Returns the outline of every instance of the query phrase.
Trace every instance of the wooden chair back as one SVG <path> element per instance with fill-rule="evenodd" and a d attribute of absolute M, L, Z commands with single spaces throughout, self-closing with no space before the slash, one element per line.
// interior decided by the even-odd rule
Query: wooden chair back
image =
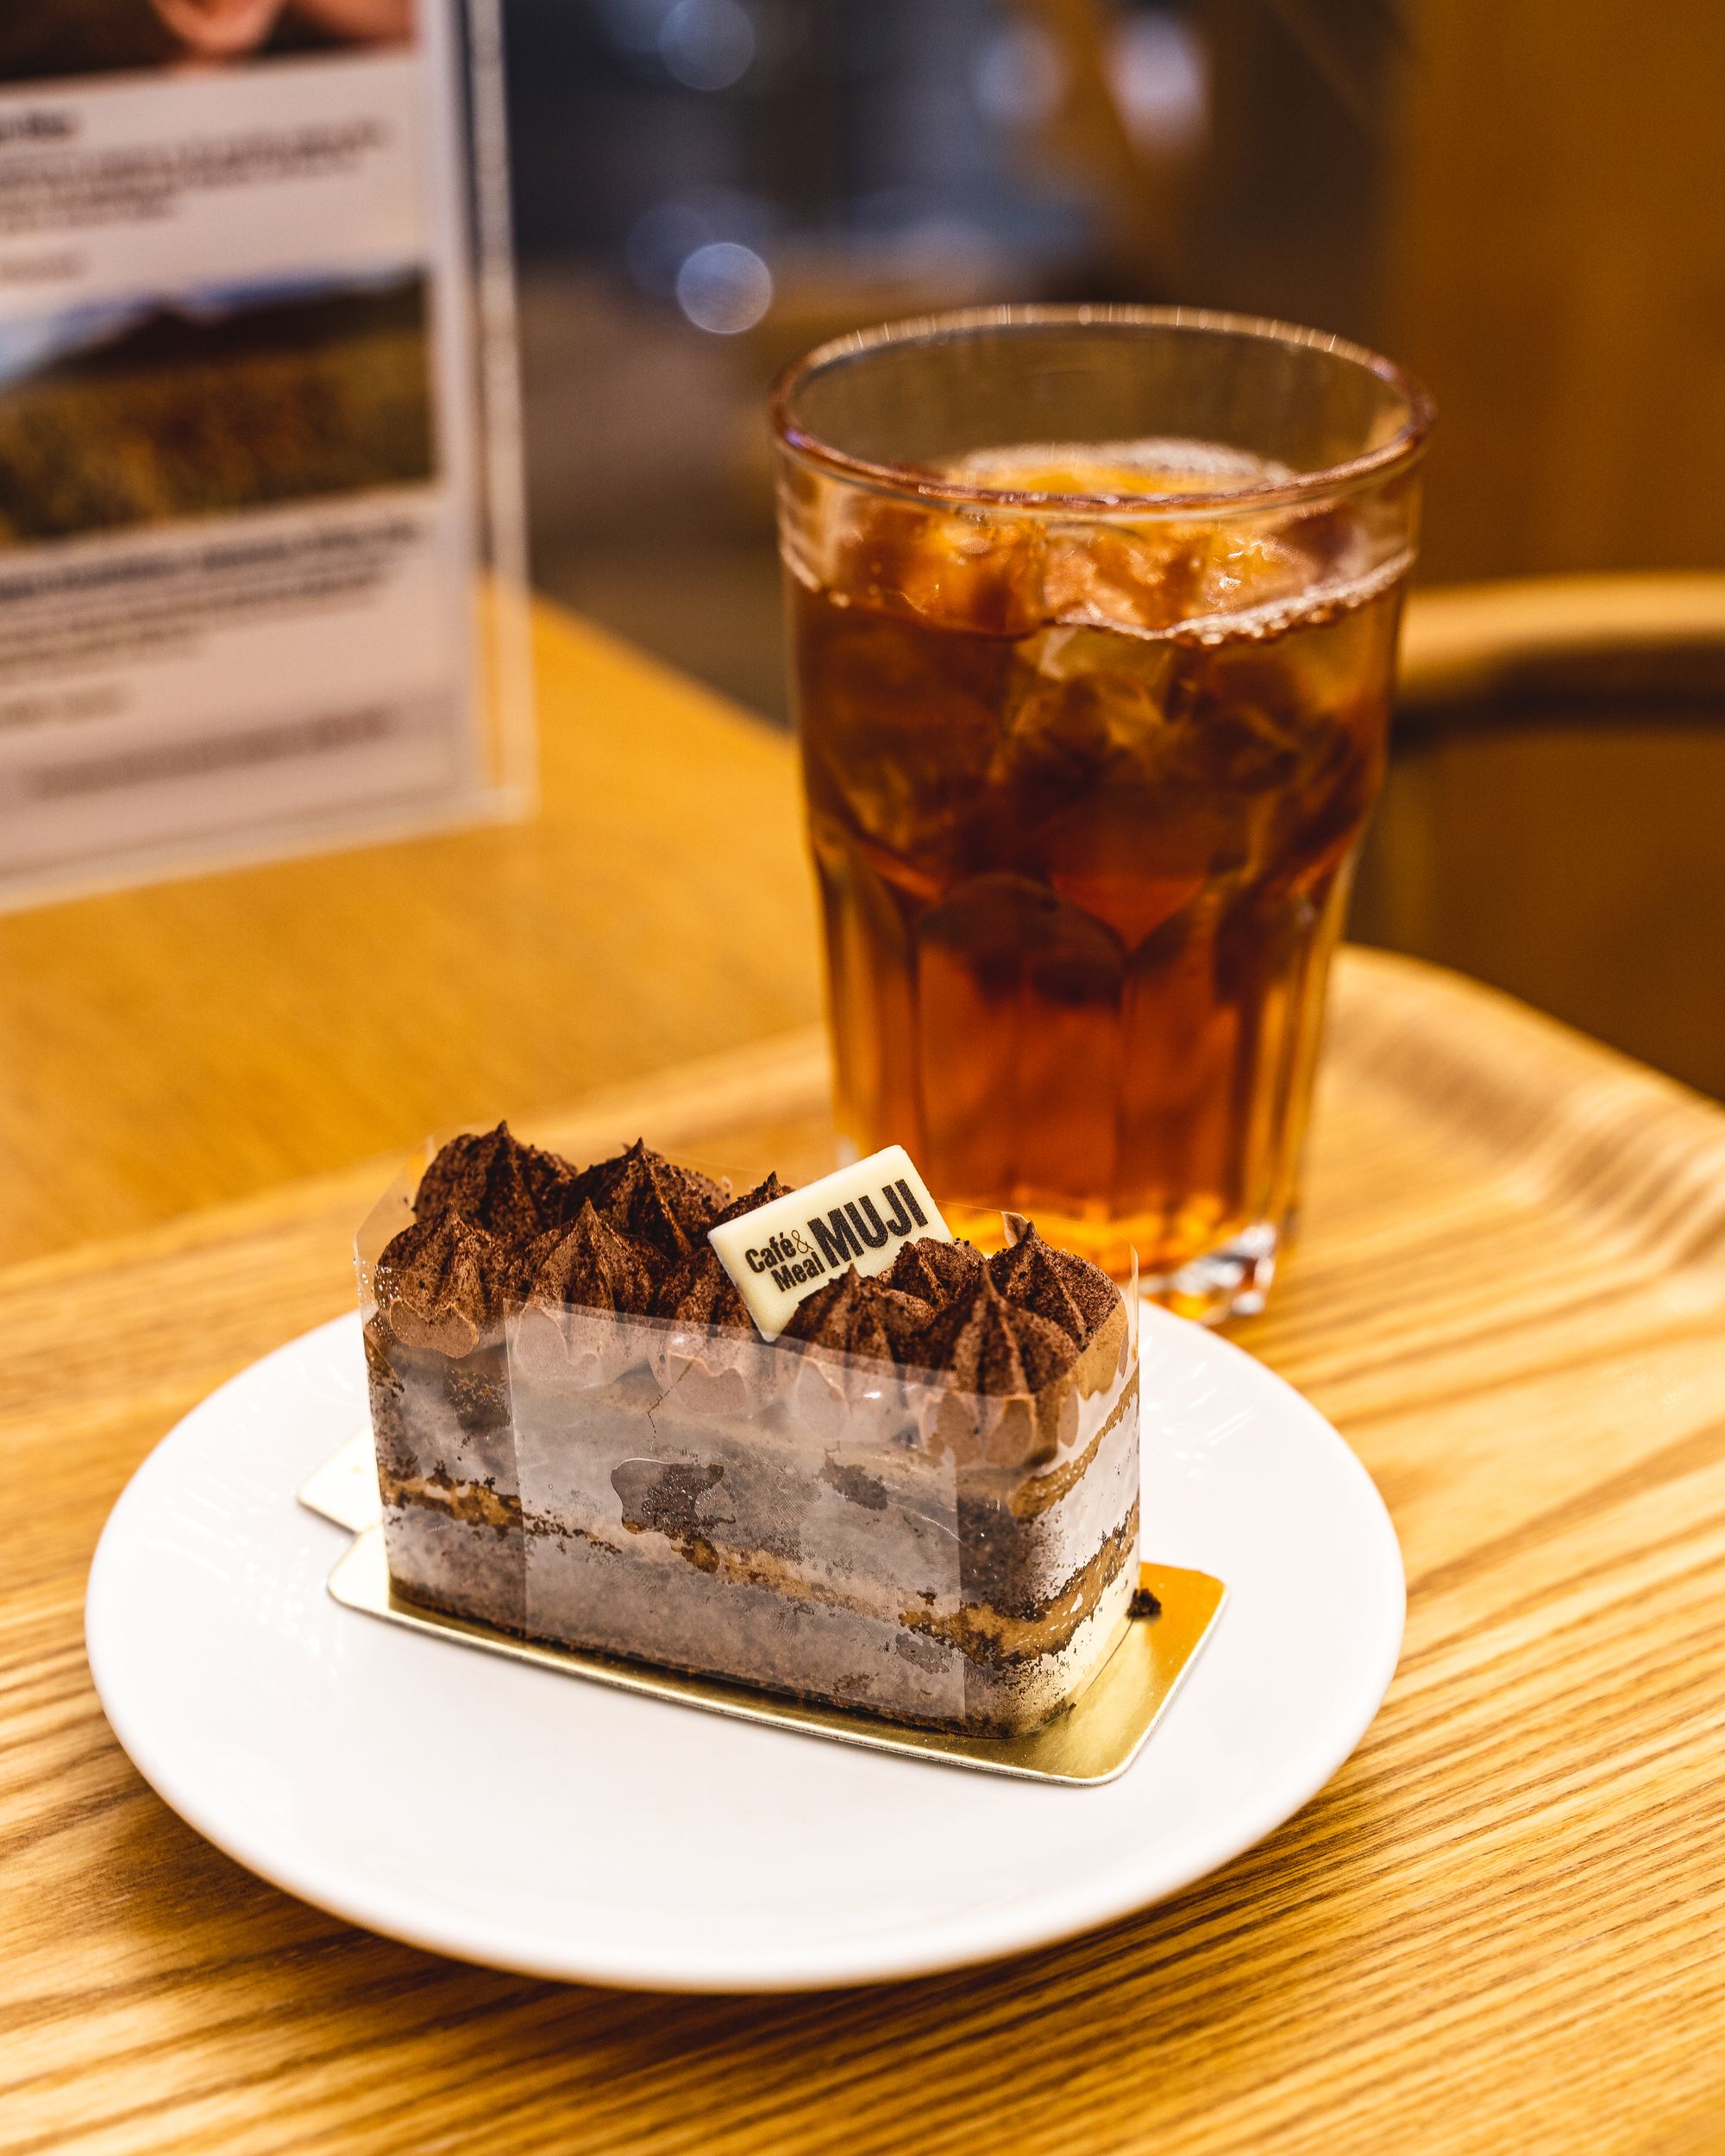
<path fill-rule="evenodd" d="M 1361 860 L 1350 930 L 1354 939 L 1437 961 L 1505 989 L 1717 1097 L 1725 1097 L 1725 575 L 1645 575 L 1532 580 L 1419 592 L 1409 602 L 1389 777 Z"/>

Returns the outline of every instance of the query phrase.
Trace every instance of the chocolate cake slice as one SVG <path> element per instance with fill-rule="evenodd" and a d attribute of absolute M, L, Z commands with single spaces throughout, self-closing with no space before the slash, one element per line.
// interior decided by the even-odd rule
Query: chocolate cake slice
<path fill-rule="evenodd" d="M 1013 1246 L 987 1261 L 969 1245 L 928 1238 L 905 1244 L 889 1272 L 831 1276 L 798 1304 L 779 1340 L 764 1341 L 706 1236 L 709 1228 L 785 1194 L 775 1177 L 741 1196 L 640 1146 L 580 1170 L 499 1130 L 447 1146 L 421 1176 L 411 1219 L 402 1200 L 371 1232 L 400 1225 L 361 1275 L 373 1290 L 367 1333 L 389 1566 L 399 1594 L 534 1638 L 673 1665 L 921 1724 L 1001 1734 L 1034 1727 L 1075 1696 L 1120 1640 L 1137 1575 L 1138 1464 L 1135 1355 L 1125 1302 L 1106 1276 L 1012 1218 Z"/>

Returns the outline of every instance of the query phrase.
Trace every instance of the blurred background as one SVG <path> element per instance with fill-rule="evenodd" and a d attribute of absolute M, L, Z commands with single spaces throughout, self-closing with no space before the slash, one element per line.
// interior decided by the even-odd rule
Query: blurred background
<path fill-rule="evenodd" d="M 777 367 L 825 335 L 920 308 L 1008 298 L 1178 300 L 1311 322 L 1387 351 L 1427 379 L 1440 404 L 1421 573 L 1427 582 L 1557 571 L 1725 566 L 1725 520 L 1701 473 L 1725 467 L 1725 159 L 1704 105 L 1725 71 L 1725 16 L 1708 6 L 1466 0 L 507 0 L 517 225 L 522 260 L 536 571 L 543 587 L 776 717 L 784 711 L 762 396 Z"/>
<path fill-rule="evenodd" d="M 1420 578 L 1426 586 L 1584 573 L 1581 581 L 1452 595 L 1414 610 L 1396 766 L 1361 875 L 1353 933 L 1463 966 L 1716 1093 L 1725 1093 L 1725 1027 L 1696 972 L 1725 942 L 1725 890 L 1713 827 L 1725 799 L 1724 602 L 1693 573 L 1725 568 L 1725 151 L 1709 106 L 1725 70 L 1725 11 L 1696 0 L 1652 9 L 1608 0 L 506 0 L 536 580 L 548 592 L 782 724 L 785 715 L 762 396 L 780 365 L 828 335 L 931 307 L 1010 298 L 1167 300 L 1270 314 L 1333 329 L 1389 353 L 1424 377 L 1439 403 Z"/>

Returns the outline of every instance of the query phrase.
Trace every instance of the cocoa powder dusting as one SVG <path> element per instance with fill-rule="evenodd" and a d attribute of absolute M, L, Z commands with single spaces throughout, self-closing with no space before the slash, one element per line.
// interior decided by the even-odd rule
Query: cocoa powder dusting
<path fill-rule="evenodd" d="M 450 1208 L 431 1218 L 417 1220 L 391 1240 L 377 1263 L 374 1284 L 378 1302 L 394 1335 L 406 1344 L 455 1357 L 464 1357 L 500 1326 L 516 1285 L 515 1254 L 486 1229 Z"/>
<path fill-rule="evenodd" d="M 969 1286 L 983 1262 L 981 1254 L 967 1240 L 947 1243 L 929 1237 L 908 1241 L 882 1277 L 889 1287 L 940 1307 L 953 1294 Z"/>
<path fill-rule="evenodd" d="M 1105 1274 L 1077 1256 L 1050 1246 L 1022 1216 L 1011 1216 L 1020 1230 L 1016 1243 L 986 1261 L 994 1284 L 1008 1300 L 1063 1329 L 1082 1348 L 1119 1306 L 1120 1292 Z"/>
<path fill-rule="evenodd" d="M 614 1229 L 651 1245 L 664 1257 L 675 1261 L 685 1257 L 705 1236 L 729 1200 L 729 1192 L 721 1185 L 694 1170 L 677 1166 L 638 1140 L 622 1155 L 589 1169 L 577 1180 L 582 1195 Z"/>
<path fill-rule="evenodd" d="M 710 1245 L 703 1243 L 665 1275 L 653 1305 L 654 1313 L 685 1326 L 707 1326 L 753 1330 L 753 1321 L 739 1291 Z"/>
<path fill-rule="evenodd" d="M 643 1244 L 616 1232 L 589 1201 L 584 1204 L 573 1228 L 548 1252 L 532 1282 L 528 1299 L 536 1305 L 553 1307 L 567 1305 L 640 1314 L 652 1307 L 662 1263 Z"/>
<path fill-rule="evenodd" d="M 840 1351 L 890 1362 L 899 1358 L 933 1314 L 927 1302 L 894 1290 L 882 1278 L 860 1276 L 853 1265 L 843 1275 L 823 1284 L 799 1304 L 786 1325 L 784 1337 Z"/>
<path fill-rule="evenodd" d="M 1002 1296 L 985 1266 L 979 1266 L 971 1286 L 938 1312 L 914 1344 L 915 1359 L 951 1373 L 960 1389 L 975 1394 L 1034 1395 L 1061 1375 L 1076 1358 L 1076 1346 L 1070 1335 L 1057 1326 Z"/>
<path fill-rule="evenodd" d="M 555 1156 L 518 1141 L 502 1122 L 492 1131 L 480 1134 L 463 1134 L 445 1144 L 423 1173 L 413 1203 L 417 1216 L 427 1219 L 451 1207 L 492 1233 L 526 1241 L 572 1220 L 578 1207 L 572 1202 L 575 1179 L 568 1164 Z"/>

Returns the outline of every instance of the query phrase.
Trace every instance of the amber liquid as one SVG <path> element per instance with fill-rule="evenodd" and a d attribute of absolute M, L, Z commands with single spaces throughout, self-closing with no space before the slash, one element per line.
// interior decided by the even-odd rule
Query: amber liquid
<path fill-rule="evenodd" d="M 1164 1286 L 1207 1256 L 1288 1225 L 1314 1073 L 1327 962 L 1341 925 L 1354 849 L 1382 774 L 1401 573 L 1350 579 L 1357 537 L 1345 511 L 1295 519 L 1270 542 L 1243 548 L 1204 531 L 1024 535 L 991 551 L 875 504 L 824 550 L 822 575 L 791 557 L 794 669 L 812 847 L 823 895 L 841 1135 L 860 1151 L 906 1144 L 957 1229 L 996 1239 L 1000 1207 L 1031 1213 L 1044 1232 L 1123 1275 L 1132 1258 Z M 1251 595 L 1254 577 L 1271 597 L 1245 612 L 1206 602 Z"/>

